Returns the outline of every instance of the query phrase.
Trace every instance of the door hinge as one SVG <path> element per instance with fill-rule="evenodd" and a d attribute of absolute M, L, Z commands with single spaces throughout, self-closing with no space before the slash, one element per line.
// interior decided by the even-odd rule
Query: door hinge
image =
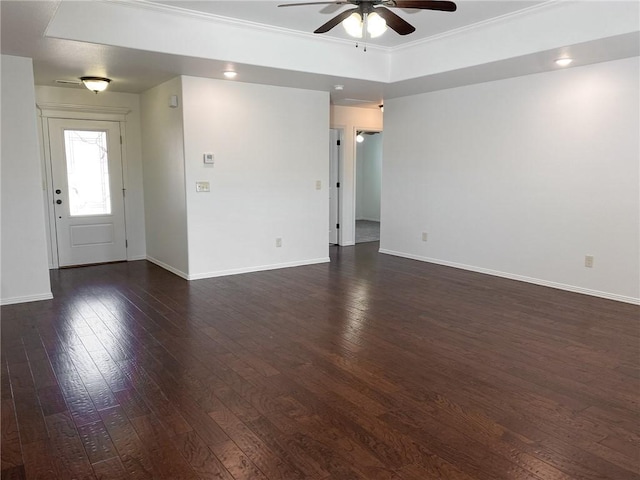
<path fill-rule="evenodd" d="M 340 146 L 341 145 L 341 141 L 339 140 L 337 140 L 337 146 Z"/>
<path fill-rule="evenodd" d="M 340 188 L 340 182 L 337 182 L 336 187 L 339 188 Z"/>
<path fill-rule="evenodd" d="M 124 188 L 122 189 L 123 197 L 127 196 L 126 195 L 126 189 Z"/>
<path fill-rule="evenodd" d="M 120 143 L 122 146 L 123 142 L 123 138 L 121 134 L 120 136 Z"/>
<path fill-rule="evenodd" d="M 336 229 L 339 229 L 340 228 L 340 224 L 338 224 L 340 223 L 336 224 Z"/>
<path fill-rule="evenodd" d="M 125 248 L 128 248 L 128 241 L 129 240 L 125 239 Z"/>

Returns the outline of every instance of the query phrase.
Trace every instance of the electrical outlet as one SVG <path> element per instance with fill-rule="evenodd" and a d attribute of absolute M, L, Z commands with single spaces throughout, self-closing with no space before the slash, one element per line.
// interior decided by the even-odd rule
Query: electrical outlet
<path fill-rule="evenodd" d="M 428 238 L 427 232 L 423 232 L 422 235 L 422 240 L 423 242 L 427 242 L 427 238 Z"/>
<path fill-rule="evenodd" d="M 585 258 L 585 267 L 590 268 L 594 267 L 593 266 L 594 260 L 594 256 L 590 255 L 586 255 Z"/>
<path fill-rule="evenodd" d="M 278 248 L 282 247 L 282 238 L 276 238 L 275 243 L 276 247 L 278 247 Z"/>

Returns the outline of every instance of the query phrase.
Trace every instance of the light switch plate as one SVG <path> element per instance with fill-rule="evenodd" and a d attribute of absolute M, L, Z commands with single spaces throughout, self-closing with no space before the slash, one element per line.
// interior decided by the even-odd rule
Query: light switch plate
<path fill-rule="evenodd" d="M 208 182 L 196 182 L 196 192 L 210 192 L 210 183 Z"/>
<path fill-rule="evenodd" d="M 214 164 L 214 154 L 212 153 L 205 153 L 204 152 L 203 157 L 204 164 Z"/>

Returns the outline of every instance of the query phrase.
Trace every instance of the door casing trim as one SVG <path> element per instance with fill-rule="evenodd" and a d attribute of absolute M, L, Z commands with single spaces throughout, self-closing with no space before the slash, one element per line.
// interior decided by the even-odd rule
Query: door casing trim
<path fill-rule="evenodd" d="M 46 219 L 46 227 L 48 235 L 50 269 L 59 269 L 57 236 L 55 228 L 55 213 L 52 207 L 54 199 L 53 190 L 52 160 L 50 146 L 49 119 L 66 119 L 96 121 L 108 121 L 119 122 L 121 139 L 120 149 L 123 179 L 123 187 L 126 192 L 128 181 L 126 151 L 126 131 L 125 126 L 127 114 L 131 112 L 129 108 L 121 107 L 44 103 L 37 103 L 36 106 L 39 111 L 42 145 L 42 165 L 44 174 L 43 183 L 43 199 L 45 203 Z M 126 238 L 127 200 L 126 194 L 124 198 L 125 232 Z"/>

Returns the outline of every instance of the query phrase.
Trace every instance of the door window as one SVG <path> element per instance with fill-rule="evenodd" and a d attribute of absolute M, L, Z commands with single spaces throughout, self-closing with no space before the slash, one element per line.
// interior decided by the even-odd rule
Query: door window
<path fill-rule="evenodd" d="M 111 214 L 111 205 L 108 154 L 107 147 L 107 135 L 105 131 L 64 130 L 64 136 L 69 197 L 69 204 L 70 216 L 82 216 L 105 215 Z"/>

